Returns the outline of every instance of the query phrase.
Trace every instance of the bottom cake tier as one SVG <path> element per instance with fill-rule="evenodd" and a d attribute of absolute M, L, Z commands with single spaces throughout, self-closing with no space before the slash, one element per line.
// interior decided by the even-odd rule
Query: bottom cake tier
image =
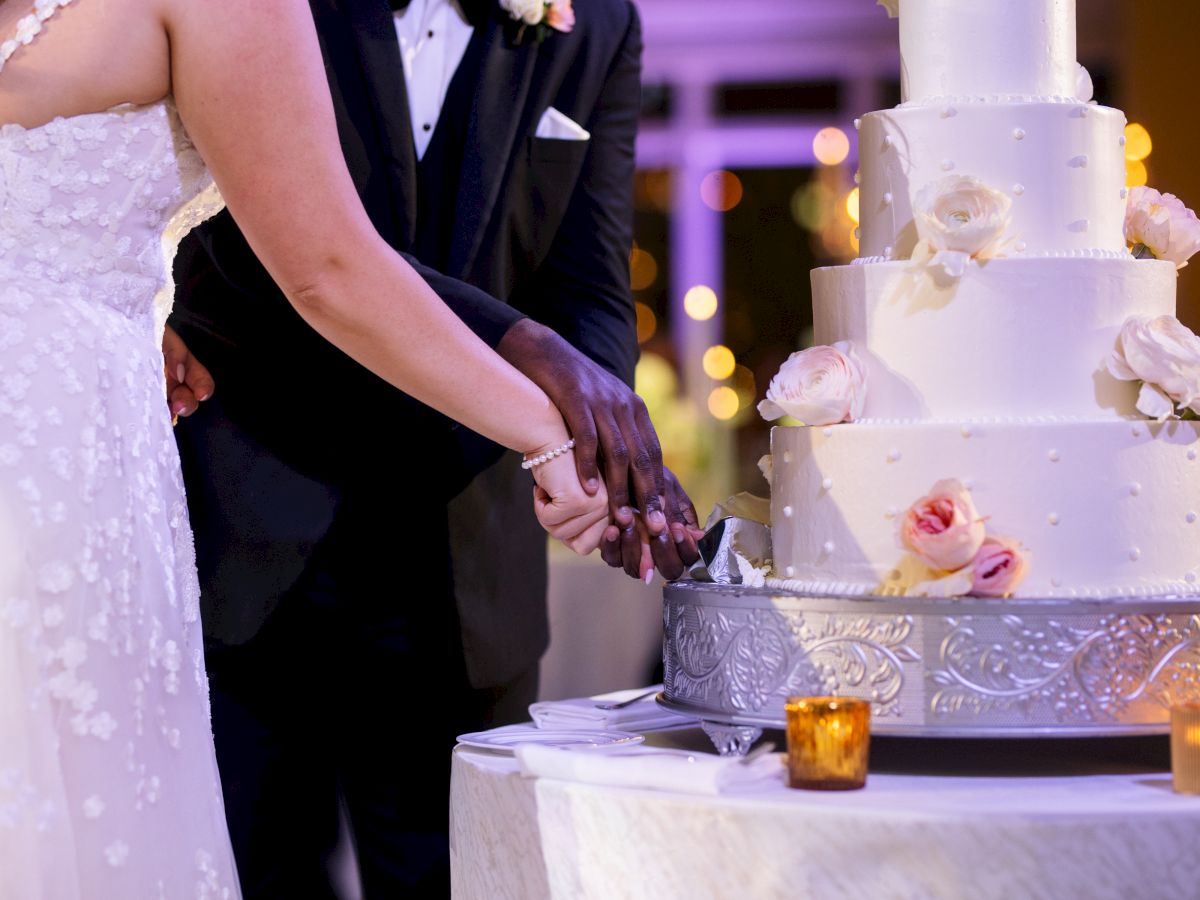
<path fill-rule="evenodd" d="M 776 427 L 772 434 L 772 533 L 775 573 L 778 587 L 801 592 L 897 595 L 934 576 L 899 544 L 898 528 L 905 511 L 941 480 L 955 478 L 966 486 L 989 532 L 1018 541 L 1028 561 L 1027 575 L 1014 594 L 1029 597 L 1095 597 L 1185 595 L 1200 593 L 1200 422 L 1114 421 L 989 423 L 855 423 L 824 428 Z"/>
<path fill-rule="evenodd" d="M 787 697 L 834 695 L 866 698 L 872 702 L 872 733 L 937 737 L 1053 737 L 1166 732 L 1171 704 L 1200 701 L 1200 598 L 1024 599 L 857 597 L 816 596 L 771 589 L 682 582 L 666 586 L 664 601 L 664 689 L 658 701 L 666 707 L 698 717 L 722 753 L 743 753 L 765 728 L 784 728 Z"/>

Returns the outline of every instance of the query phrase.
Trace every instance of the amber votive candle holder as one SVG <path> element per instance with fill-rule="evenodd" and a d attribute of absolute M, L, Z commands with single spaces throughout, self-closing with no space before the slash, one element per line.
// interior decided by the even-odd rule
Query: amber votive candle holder
<path fill-rule="evenodd" d="M 868 768 L 870 701 L 854 698 L 832 697 L 792 697 L 786 702 L 787 728 L 787 762 L 790 787 L 811 790 L 854 790 L 865 786 Z"/>
<path fill-rule="evenodd" d="M 1186 794 L 1200 794 L 1200 703 L 1191 702 L 1173 705 L 1170 710 L 1170 739 L 1173 786 L 1176 792 Z"/>

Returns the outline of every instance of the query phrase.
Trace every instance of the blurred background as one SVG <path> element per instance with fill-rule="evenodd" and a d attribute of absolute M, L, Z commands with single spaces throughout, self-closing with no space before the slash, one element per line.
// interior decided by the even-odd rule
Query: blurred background
<path fill-rule="evenodd" d="M 644 26 L 643 101 L 636 187 L 635 245 L 629 262 L 642 352 L 637 384 L 662 438 L 666 460 L 692 495 L 702 520 L 716 502 L 738 491 L 767 492 L 756 462 L 768 449 L 769 427 L 753 409 L 782 360 L 811 341 L 810 268 L 847 263 L 857 255 L 856 133 L 852 121 L 864 112 L 894 106 L 900 101 L 898 26 L 871 0 L 638 0 Z M 1192 207 L 1200 203 L 1200 172 L 1196 161 L 1200 122 L 1194 99 L 1200 80 L 1200 3 L 1151 4 L 1134 0 L 1077 0 L 1079 59 L 1093 75 L 1096 101 L 1127 112 L 1127 180 L 1176 194 Z M 542 695 L 552 700 L 651 682 L 656 674 L 661 638 L 661 582 L 648 589 L 592 559 L 581 561 L 555 551 L 551 571 L 551 646 L 542 665 Z M 1180 318 L 1200 330 L 1198 265 L 1182 270 L 1179 283 Z"/>

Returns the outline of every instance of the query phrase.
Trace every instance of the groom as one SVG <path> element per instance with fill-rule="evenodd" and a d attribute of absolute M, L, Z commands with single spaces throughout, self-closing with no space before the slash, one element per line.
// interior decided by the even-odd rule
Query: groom
<path fill-rule="evenodd" d="M 194 233 L 176 261 L 180 296 L 174 323 L 189 347 L 213 370 L 219 392 L 177 428 L 197 542 L 217 746 L 232 834 L 247 896 L 321 896 L 329 890 L 321 865 L 336 836 L 336 795 L 345 797 L 367 897 L 446 894 L 447 748 L 455 733 L 521 718 L 535 694 L 537 662 L 547 643 L 545 536 L 532 517 L 531 483 L 516 459 L 381 383 L 313 334 L 274 287 L 227 215 Z M 646 569 L 631 506 L 641 509 L 655 563 L 670 578 L 695 558 L 692 506 L 661 462 L 653 429 L 630 385 L 637 351 L 627 265 L 641 50 L 638 18 L 629 0 L 579 0 L 572 31 L 521 27 L 496 0 L 312 0 L 347 161 L 371 218 L 386 240 L 421 263 L 417 269 L 475 331 L 551 395 L 580 443 L 580 468 L 585 480 L 603 473 L 615 508 L 604 558 L 638 576 Z M 502 0 L 524 10 L 530 0 Z"/>

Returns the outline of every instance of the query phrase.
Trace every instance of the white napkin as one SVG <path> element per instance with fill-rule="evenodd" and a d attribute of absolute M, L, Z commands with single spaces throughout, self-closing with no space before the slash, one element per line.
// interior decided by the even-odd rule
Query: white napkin
<path fill-rule="evenodd" d="M 530 717 L 540 728 L 582 728 L 640 732 L 685 727 L 695 724 L 696 719 L 668 711 L 657 704 L 653 695 L 616 710 L 601 710 L 595 704 L 599 702 L 619 702 L 654 689 L 661 690 L 663 686 L 657 685 L 582 698 L 553 701 L 543 701 L 532 704 L 529 708 Z"/>
<path fill-rule="evenodd" d="M 696 752 L 689 755 L 681 750 L 636 746 L 605 750 L 569 750 L 532 744 L 520 744 L 513 751 L 524 775 L 574 782 L 624 787 L 653 789 L 692 794 L 714 795 L 733 791 L 744 786 L 783 780 L 782 754 L 770 753 L 743 765 L 740 759 Z"/>
<path fill-rule="evenodd" d="M 577 141 L 590 141 L 590 133 L 573 120 L 553 107 L 548 107 L 543 114 L 535 132 L 535 137 L 551 139 Z"/>

